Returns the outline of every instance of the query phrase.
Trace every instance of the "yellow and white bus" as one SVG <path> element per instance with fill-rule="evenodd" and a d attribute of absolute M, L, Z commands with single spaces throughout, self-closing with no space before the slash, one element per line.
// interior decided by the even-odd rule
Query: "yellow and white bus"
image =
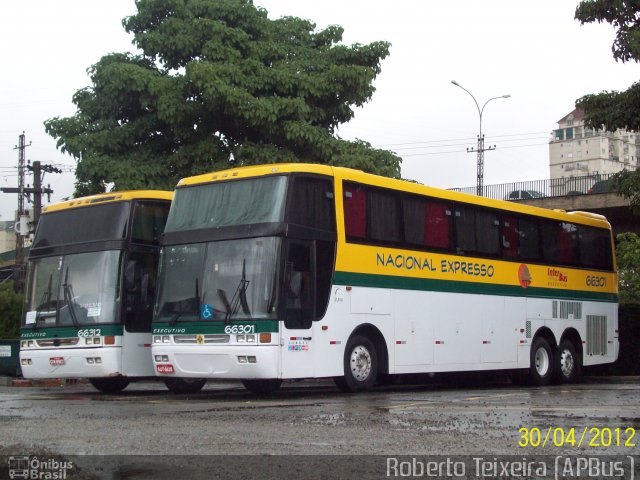
<path fill-rule="evenodd" d="M 162 244 L 158 294 L 154 316 L 152 349 L 156 373 L 162 377 L 225 378 L 239 379 L 254 393 L 275 390 L 284 379 L 333 377 L 346 392 L 371 388 L 380 375 L 483 370 L 527 370 L 534 384 L 573 380 L 583 366 L 614 362 L 618 356 L 617 285 L 611 228 L 604 217 L 588 213 L 554 211 L 447 191 L 342 168 L 304 164 L 279 164 L 234 169 L 182 179 L 177 186 Z"/>
<path fill-rule="evenodd" d="M 130 379 L 138 377 L 155 377 L 151 356 L 151 325 L 154 301 L 160 240 L 166 222 L 173 193 L 161 191 L 128 191 L 102 194 L 67 201 L 44 207 L 29 255 L 29 274 L 21 335 L 20 363 L 24 377 L 32 379 L 53 378 L 88 378 L 95 387 L 104 392 L 117 392 L 126 387 Z M 171 379 L 167 387 L 180 391 L 188 383 L 183 380 Z"/>

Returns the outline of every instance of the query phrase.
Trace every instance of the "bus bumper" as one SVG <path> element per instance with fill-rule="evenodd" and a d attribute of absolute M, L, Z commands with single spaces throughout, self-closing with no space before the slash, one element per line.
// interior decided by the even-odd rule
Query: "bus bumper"
<path fill-rule="evenodd" d="M 279 346 L 275 345 L 240 347 L 227 347 L 195 345 L 181 346 L 168 346 L 154 345 L 152 349 L 156 375 L 162 377 L 222 378 L 227 379 L 269 379 L 280 378 L 279 357 Z"/>
<path fill-rule="evenodd" d="M 80 349 L 81 348 L 24 350 L 20 351 L 20 363 L 24 378 L 31 379 L 60 378 L 93 378 L 115 376 L 122 375 L 122 360 L 121 347 L 98 348 Z"/>

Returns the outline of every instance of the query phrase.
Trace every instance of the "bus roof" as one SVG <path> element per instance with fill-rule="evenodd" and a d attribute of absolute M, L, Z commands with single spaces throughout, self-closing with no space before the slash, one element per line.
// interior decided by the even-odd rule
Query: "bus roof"
<path fill-rule="evenodd" d="M 69 209 L 90 206 L 97 204 L 143 199 L 160 200 L 167 200 L 171 201 L 173 197 L 173 192 L 156 190 L 134 190 L 130 191 L 123 191 L 111 192 L 82 197 L 50 205 L 43 207 L 42 214 Z"/>
<path fill-rule="evenodd" d="M 331 176 L 339 179 L 412 193 L 453 201 L 523 214 L 530 215 L 603 228 L 611 229 L 610 225 L 604 216 L 587 212 L 568 212 L 561 210 L 552 210 L 503 200 L 499 200 L 432 187 L 418 183 L 370 174 L 354 169 L 317 164 L 297 163 L 271 164 L 254 166 L 240 167 L 188 177 L 180 180 L 177 187 L 183 187 L 193 185 L 283 173 L 311 173 Z"/>

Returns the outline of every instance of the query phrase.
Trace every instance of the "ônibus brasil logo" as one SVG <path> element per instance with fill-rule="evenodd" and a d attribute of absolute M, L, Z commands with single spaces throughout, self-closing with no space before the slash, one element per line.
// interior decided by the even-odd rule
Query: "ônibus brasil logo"
<path fill-rule="evenodd" d="M 74 467 L 73 462 L 61 460 L 53 458 L 40 458 L 36 456 L 9 456 L 8 461 L 9 478 L 13 479 L 66 480 L 69 474 Z"/>

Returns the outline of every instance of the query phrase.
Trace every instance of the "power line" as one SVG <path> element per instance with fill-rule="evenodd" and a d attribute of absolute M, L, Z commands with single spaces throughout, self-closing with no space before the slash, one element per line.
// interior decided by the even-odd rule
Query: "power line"
<path fill-rule="evenodd" d="M 467 143 L 444 144 L 442 145 L 431 145 L 421 146 L 407 147 L 397 148 L 393 151 L 406 150 L 425 149 L 447 147 L 451 147 L 468 145 L 468 141 Z M 515 142 L 535 140 L 544 139 L 548 137 L 532 137 L 528 138 L 522 138 L 502 140 L 503 143 L 510 142 Z"/>
<path fill-rule="evenodd" d="M 388 144 L 383 144 L 373 145 L 377 148 L 410 145 L 426 144 L 447 142 L 470 141 L 474 141 L 477 139 L 474 137 L 467 137 L 463 138 L 444 139 L 438 140 L 426 140 L 422 141 L 408 142 Z M 497 135 L 487 136 L 487 139 L 497 139 L 509 137 L 527 136 L 534 135 L 539 135 L 543 134 L 548 135 L 550 131 L 540 131 L 536 132 L 532 132 L 511 134 Z"/>
<path fill-rule="evenodd" d="M 426 152 L 407 154 L 401 155 L 401 157 L 421 156 L 434 155 L 444 154 L 461 153 L 469 153 L 465 150 L 447 150 L 449 151 L 433 152 Z M 536 144 L 516 145 L 501 147 L 500 150 L 516 148 L 520 148 L 538 146 L 548 145 L 548 143 L 538 143 Z"/>

